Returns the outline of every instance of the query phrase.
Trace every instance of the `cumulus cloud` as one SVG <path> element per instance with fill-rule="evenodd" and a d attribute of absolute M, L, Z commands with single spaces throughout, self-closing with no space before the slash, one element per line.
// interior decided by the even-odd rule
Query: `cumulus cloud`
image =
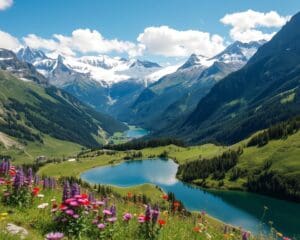
<path fill-rule="evenodd" d="M 212 56 L 224 49 L 224 45 L 222 37 L 216 34 L 212 35 L 210 33 L 193 30 L 180 31 L 166 26 L 161 26 L 157 27 L 149 27 L 144 30 L 144 32 L 139 35 L 137 39 L 139 43 L 143 45 L 145 49 L 148 53 L 153 54 L 160 55 L 168 57 L 180 57 L 187 56 L 193 53 L 200 54 L 207 56 Z"/>
<path fill-rule="evenodd" d="M 0 0 L 0 10 L 5 10 L 10 7 L 12 6 L 13 2 L 13 0 Z"/>
<path fill-rule="evenodd" d="M 223 24 L 232 26 L 232 29 L 230 31 L 230 35 L 233 40 L 238 40 L 243 42 L 247 42 L 260 40 L 264 39 L 265 40 L 269 40 L 273 37 L 276 32 L 266 33 L 258 28 L 278 28 L 283 26 L 291 17 L 289 16 L 280 16 L 276 11 L 271 11 L 266 13 L 254 11 L 250 9 L 246 11 L 229 14 L 227 14 L 220 20 Z"/>
<path fill-rule="evenodd" d="M 77 51 L 84 54 L 91 53 L 107 53 L 111 52 L 126 53 L 131 56 L 136 56 L 141 54 L 143 50 L 143 46 L 139 44 L 135 44 L 131 42 L 127 41 L 121 41 L 117 39 L 105 39 L 101 34 L 101 33 L 95 30 L 85 29 L 77 29 L 72 32 L 71 36 L 66 36 L 58 34 L 54 34 L 52 38 L 46 39 L 40 37 L 33 34 L 31 34 L 23 38 L 25 44 L 33 48 L 42 48 L 51 51 L 55 51 L 60 52 L 67 55 L 75 55 Z"/>
<path fill-rule="evenodd" d="M 0 30 L 0 48 L 10 49 L 11 50 L 15 50 L 21 46 L 21 45 L 17 38 L 14 37 L 8 33 L 4 32 Z"/>

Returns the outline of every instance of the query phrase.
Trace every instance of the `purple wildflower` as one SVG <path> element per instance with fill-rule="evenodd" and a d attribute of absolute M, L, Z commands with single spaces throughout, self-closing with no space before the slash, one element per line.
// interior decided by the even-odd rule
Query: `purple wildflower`
<path fill-rule="evenodd" d="M 95 198 L 93 193 L 89 193 L 88 195 L 88 199 L 91 203 L 95 202 Z"/>
<path fill-rule="evenodd" d="M 116 215 L 116 206 L 114 205 L 112 205 L 110 209 L 111 215 L 113 217 L 117 216 Z"/>
<path fill-rule="evenodd" d="M 71 187 L 71 197 L 74 197 L 76 195 L 80 195 L 80 188 L 78 184 L 77 183 L 73 183 Z"/>
<path fill-rule="evenodd" d="M 112 215 L 112 212 L 110 210 L 106 209 L 104 209 L 103 212 L 104 215 Z"/>
<path fill-rule="evenodd" d="M 103 230 L 105 228 L 105 224 L 101 223 L 96 226 L 101 230 Z"/>
<path fill-rule="evenodd" d="M 24 174 L 22 168 L 21 168 L 18 170 L 17 171 L 14 181 L 13 185 L 15 189 L 20 189 L 24 184 L 25 179 Z"/>
<path fill-rule="evenodd" d="M 149 221 L 151 218 L 151 209 L 150 205 L 147 205 L 145 213 L 145 221 Z"/>
<path fill-rule="evenodd" d="M 71 216 L 74 215 L 74 211 L 71 209 L 67 209 L 65 212 L 66 214 Z"/>
<path fill-rule="evenodd" d="M 153 223 L 157 222 L 159 215 L 159 210 L 158 206 L 155 206 L 152 211 L 152 221 Z"/>
<path fill-rule="evenodd" d="M 62 201 L 65 202 L 65 200 L 69 199 L 71 197 L 70 192 L 70 185 L 68 181 L 65 181 L 63 189 L 63 194 Z"/>
<path fill-rule="evenodd" d="M 64 234 L 59 232 L 50 232 L 52 233 L 48 233 L 46 236 L 46 239 L 49 240 L 61 240 L 64 236 Z"/>
<path fill-rule="evenodd" d="M 132 214 L 130 213 L 125 213 L 123 216 L 123 220 L 127 222 L 132 219 Z"/>
<path fill-rule="evenodd" d="M 245 231 L 242 233 L 242 240 L 249 240 L 250 236 L 250 233 Z"/>

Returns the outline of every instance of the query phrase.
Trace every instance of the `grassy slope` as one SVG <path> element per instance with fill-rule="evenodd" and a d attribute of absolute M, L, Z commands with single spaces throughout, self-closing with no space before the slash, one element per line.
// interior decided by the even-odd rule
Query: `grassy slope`
<path fill-rule="evenodd" d="M 271 170 L 274 170 L 286 176 L 300 176 L 300 162 L 299 158 L 300 154 L 300 132 L 299 132 L 283 140 L 273 140 L 263 147 L 254 147 L 244 148 L 244 152 L 240 157 L 237 167 L 251 171 L 262 167 L 266 161 L 272 161 Z M 230 148 L 235 148 L 239 146 L 245 146 L 248 140 L 247 139 L 229 147 L 218 146 L 210 144 L 185 148 L 171 145 L 162 147 L 150 148 L 141 150 L 144 158 L 159 156 L 162 152 L 167 151 L 170 158 L 175 160 L 180 164 L 198 159 L 201 155 L 201 158 L 210 158 L 220 154 Z M 58 165 L 56 164 L 50 164 L 44 167 L 39 171 L 43 174 L 57 176 L 61 175 L 72 176 L 78 176 L 84 171 L 97 166 L 102 166 L 107 164 L 120 162 L 126 154 L 125 152 L 118 152 L 114 155 L 109 155 L 93 156 L 93 152 L 88 155 L 90 157 L 79 159 L 79 162 L 65 162 Z M 247 180 L 244 178 L 240 178 L 235 181 L 229 181 L 229 174 L 226 174 L 222 188 L 233 189 L 244 189 L 243 185 Z M 210 178 L 207 180 L 207 186 L 213 188 L 219 188 L 219 182 Z"/>
<path fill-rule="evenodd" d="M 33 163 L 37 157 L 43 155 L 49 158 L 60 158 L 76 156 L 81 150 L 82 146 L 78 145 L 78 144 L 66 141 L 59 140 L 51 137 L 46 134 L 43 139 L 45 144 L 41 144 L 36 142 L 29 142 L 28 145 L 24 146 L 20 148 L 13 147 L 8 149 L 4 148 L 0 143 L 0 154 L 4 155 L 8 155 L 13 158 L 14 164 Z"/>

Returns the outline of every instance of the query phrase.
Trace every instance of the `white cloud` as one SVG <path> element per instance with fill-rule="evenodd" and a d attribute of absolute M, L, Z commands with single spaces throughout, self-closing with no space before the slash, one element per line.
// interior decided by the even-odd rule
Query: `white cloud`
<path fill-rule="evenodd" d="M 23 38 L 24 42 L 29 46 L 33 48 L 42 48 L 47 50 L 52 51 L 60 52 L 67 55 L 75 55 L 76 51 L 84 54 L 91 53 L 107 53 L 111 52 L 126 53 L 131 56 L 141 55 L 144 46 L 134 44 L 134 43 L 127 41 L 120 41 L 117 39 L 105 39 L 99 32 L 95 30 L 85 29 L 77 29 L 72 32 L 71 36 L 66 36 L 58 34 L 54 34 L 51 39 L 45 39 L 37 36 L 33 34 L 31 34 Z"/>
<path fill-rule="evenodd" d="M 249 10 L 243 12 L 239 12 L 230 14 L 227 14 L 220 20 L 223 24 L 232 26 L 232 29 L 230 31 L 230 35 L 233 40 L 238 40 L 243 42 L 247 42 L 259 40 L 270 40 L 276 32 L 266 33 L 257 28 L 278 28 L 283 26 L 290 18 L 290 16 L 280 16 L 276 11 L 271 11 L 266 13 L 254 11 L 249 9 Z"/>
<path fill-rule="evenodd" d="M 15 50 L 21 46 L 21 45 L 17 38 L 14 37 L 8 33 L 4 32 L 0 30 L 0 48 L 10 49 L 11 50 Z"/>
<path fill-rule="evenodd" d="M 193 53 L 200 54 L 207 56 L 212 56 L 217 53 L 224 49 L 223 38 L 218 35 L 211 35 L 210 33 L 193 30 L 180 31 L 166 26 L 162 26 L 158 27 L 149 27 L 144 30 L 144 32 L 139 35 L 137 39 L 139 43 L 145 46 L 145 50 L 149 53 L 169 57 L 178 57 L 187 56 Z"/>
<path fill-rule="evenodd" d="M 0 10 L 5 10 L 13 5 L 13 0 L 0 0 Z"/>

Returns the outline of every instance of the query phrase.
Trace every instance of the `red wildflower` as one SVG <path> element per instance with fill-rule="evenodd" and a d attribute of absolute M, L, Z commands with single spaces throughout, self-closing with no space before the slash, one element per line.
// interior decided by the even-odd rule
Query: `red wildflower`
<path fill-rule="evenodd" d="M 33 188 L 32 194 L 35 196 L 37 196 L 40 190 L 38 187 L 34 187 L 36 188 Z"/>
<path fill-rule="evenodd" d="M 64 210 L 68 208 L 67 206 L 62 203 L 59 208 L 62 210 Z"/>
<path fill-rule="evenodd" d="M 168 195 L 164 195 L 161 197 L 165 200 L 168 200 Z"/>
<path fill-rule="evenodd" d="M 162 226 L 166 224 L 166 221 L 162 219 L 159 219 L 158 222 L 160 226 Z"/>
<path fill-rule="evenodd" d="M 195 232 L 199 232 L 200 231 L 200 227 L 196 227 L 198 226 L 194 227 L 193 229 Z"/>
<path fill-rule="evenodd" d="M 127 193 L 128 198 L 132 198 L 132 193 L 130 192 Z"/>
<path fill-rule="evenodd" d="M 175 208 L 178 208 L 180 206 L 180 202 L 177 201 L 176 200 L 173 204 Z"/>
<path fill-rule="evenodd" d="M 81 193 L 81 198 L 86 199 L 88 198 L 88 195 L 84 193 L 82 195 Z"/>

